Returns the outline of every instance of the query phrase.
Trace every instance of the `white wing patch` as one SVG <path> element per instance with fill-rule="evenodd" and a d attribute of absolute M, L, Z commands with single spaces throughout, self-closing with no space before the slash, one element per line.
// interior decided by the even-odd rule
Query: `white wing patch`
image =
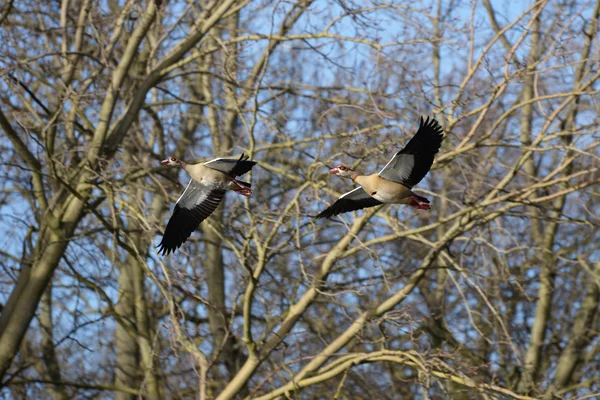
<path fill-rule="evenodd" d="M 387 179 L 389 179 L 397 182 L 402 181 L 409 179 L 415 163 L 415 157 L 410 154 L 398 154 L 393 157 L 379 173 L 378 175 L 385 178 L 387 174 Z M 390 165 L 393 161 L 395 164 Z"/>
<path fill-rule="evenodd" d="M 378 175 L 382 175 L 381 174 L 390 164 L 391 163 L 393 162 L 396 157 L 396 155 L 394 155 L 382 169 L 378 174 Z"/>
<path fill-rule="evenodd" d="M 393 169 L 392 174 L 396 176 L 401 180 L 407 180 L 410 176 L 411 173 L 414 166 L 414 156 L 410 155 L 403 155 L 398 155 L 398 163 L 397 167 Z"/>
<path fill-rule="evenodd" d="M 197 205 L 201 203 L 206 200 L 210 192 L 210 189 L 201 185 L 197 185 L 196 183 L 192 184 L 193 178 L 185 189 L 184 193 L 180 197 L 177 202 L 180 207 L 188 209 L 193 209 Z"/>
<path fill-rule="evenodd" d="M 178 204 L 185 194 L 190 187 L 190 186 L 192 183 L 193 179 L 190 179 L 190 180 L 184 191 L 180 196 L 176 202 L 176 204 Z"/>
<path fill-rule="evenodd" d="M 204 163 L 203 165 L 206 166 L 210 166 L 208 165 L 214 162 L 217 162 L 222 160 L 226 160 L 231 161 L 231 160 L 223 158 L 217 158 L 212 160 L 211 160 Z"/>
<path fill-rule="evenodd" d="M 343 194 L 338 198 L 341 199 L 349 195 L 358 190 L 362 189 L 362 187 L 358 187 L 346 193 Z"/>

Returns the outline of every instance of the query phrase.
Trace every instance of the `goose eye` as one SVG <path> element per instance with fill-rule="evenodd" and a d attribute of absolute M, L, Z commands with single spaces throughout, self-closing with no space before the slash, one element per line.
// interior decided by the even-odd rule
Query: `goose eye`
<path fill-rule="evenodd" d="M 347 169 L 345 166 L 340 166 L 339 169 L 343 171 Z"/>
<path fill-rule="evenodd" d="M 173 157 L 172 156 L 171 161 L 175 161 L 177 160 Z"/>

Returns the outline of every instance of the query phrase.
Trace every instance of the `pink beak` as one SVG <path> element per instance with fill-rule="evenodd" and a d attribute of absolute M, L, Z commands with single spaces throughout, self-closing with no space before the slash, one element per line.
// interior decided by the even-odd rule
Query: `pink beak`
<path fill-rule="evenodd" d="M 330 169 L 329 173 L 332 174 L 338 174 L 339 172 L 339 168 L 335 167 L 335 168 Z"/>
<path fill-rule="evenodd" d="M 167 165 L 169 163 L 169 159 L 164 159 L 166 160 L 162 160 L 160 163 L 163 165 Z"/>

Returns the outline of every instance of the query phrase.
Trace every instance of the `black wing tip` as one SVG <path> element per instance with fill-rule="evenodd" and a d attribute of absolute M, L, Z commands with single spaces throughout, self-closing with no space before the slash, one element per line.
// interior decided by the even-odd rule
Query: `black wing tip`
<path fill-rule="evenodd" d="M 419 129 L 425 128 L 432 131 L 430 133 L 441 136 L 443 135 L 443 129 L 439 122 L 434 118 L 428 116 L 424 121 L 423 116 L 420 116 L 420 120 Z"/>
<path fill-rule="evenodd" d="M 162 256 L 169 256 L 170 254 L 174 254 L 176 250 L 180 248 L 187 239 L 186 239 L 179 243 L 175 241 L 169 239 L 168 235 L 163 235 L 161 242 L 155 247 L 158 248 L 157 253 Z"/>
<path fill-rule="evenodd" d="M 240 176 L 244 175 L 250 171 L 257 163 L 256 161 L 250 160 L 248 156 L 244 152 L 242 154 L 233 167 L 230 172 L 233 176 Z"/>
<path fill-rule="evenodd" d="M 173 248 L 166 246 L 161 240 L 161 243 L 157 246 L 156 246 L 158 249 L 157 253 L 162 256 L 167 256 L 171 253 L 174 253 L 175 251 L 178 247 L 173 247 Z"/>
<path fill-rule="evenodd" d="M 248 155 L 245 153 L 241 153 L 240 158 L 239 156 L 238 162 L 242 161 L 246 161 L 249 160 L 249 155 Z"/>
<path fill-rule="evenodd" d="M 328 219 L 332 217 L 334 213 L 328 209 L 325 210 L 321 212 L 312 219 L 316 221 L 317 221 L 324 218 Z"/>
<path fill-rule="evenodd" d="M 324 218 L 329 219 L 334 216 L 335 216 L 341 213 L 340 212 L 336 212 L 335 206 L 335 202 L 322 211 L 313 218 L 314 221 L 319 220 Z"/>
<path fill-rule="evenodd" d="M 185 241 L 177 245 L 169 245 L 164 243 L 164 239 L 163 237 L 163 241 L 160 242 L 158 246 L 155 247 L 159 249 L 158 250 L 157 253 L 162 256 L 168 256 L 175 253 L 175 251 L 181 247 Z"/>
<path fill-rule="evenodd" d="M 236 161 L 241 162 L 246 162 L 254 164 L 257 164 L 257 162 L 252 160 L 250 160 L 250 156 L 245 153 L 241 153 L 241 154 L 238 160 Z"/>

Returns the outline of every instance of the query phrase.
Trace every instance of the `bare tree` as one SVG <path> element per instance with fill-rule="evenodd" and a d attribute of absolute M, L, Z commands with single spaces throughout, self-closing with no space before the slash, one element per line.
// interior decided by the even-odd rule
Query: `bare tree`
<path fill-rule="evenodd" d="M 598 395 L 600 280 L 598 78 L 598 24 L 600 1 L 533 0 L 527 3 L 427 1 L 413 3 L 339 0 L 282 2 L 218 1 L 95 1 L 48 3 L 30 0 L 0 6 L 1 127 L 8 140 L 0 142 L 2 244 L 0 294 L 0 374 L 3 395 L 18 398 L 215 398 L 374 398 L 590 398 Z M 369 172 L 381 167 L 411 136 L 421 115 L 433 115 L 444 127 L 446 138 L 432 170 L 419 190 L 435 200 L 427 213 L 396 206 L 382 206 L 318 222 L 311 218 L 351 186 L 327 174 L 327 167 L 342 162 Z M 154 249 L 182 187 L 178 171 L 160 167 L 159 160 L 172 155 L 195 163 L 213 156 L 234 156 L 244 151 L 260 163 L 251 176 L 254 192 L 249 199 L 229 193 L 222 205 L 174 255 L 160 258 Z"/>

